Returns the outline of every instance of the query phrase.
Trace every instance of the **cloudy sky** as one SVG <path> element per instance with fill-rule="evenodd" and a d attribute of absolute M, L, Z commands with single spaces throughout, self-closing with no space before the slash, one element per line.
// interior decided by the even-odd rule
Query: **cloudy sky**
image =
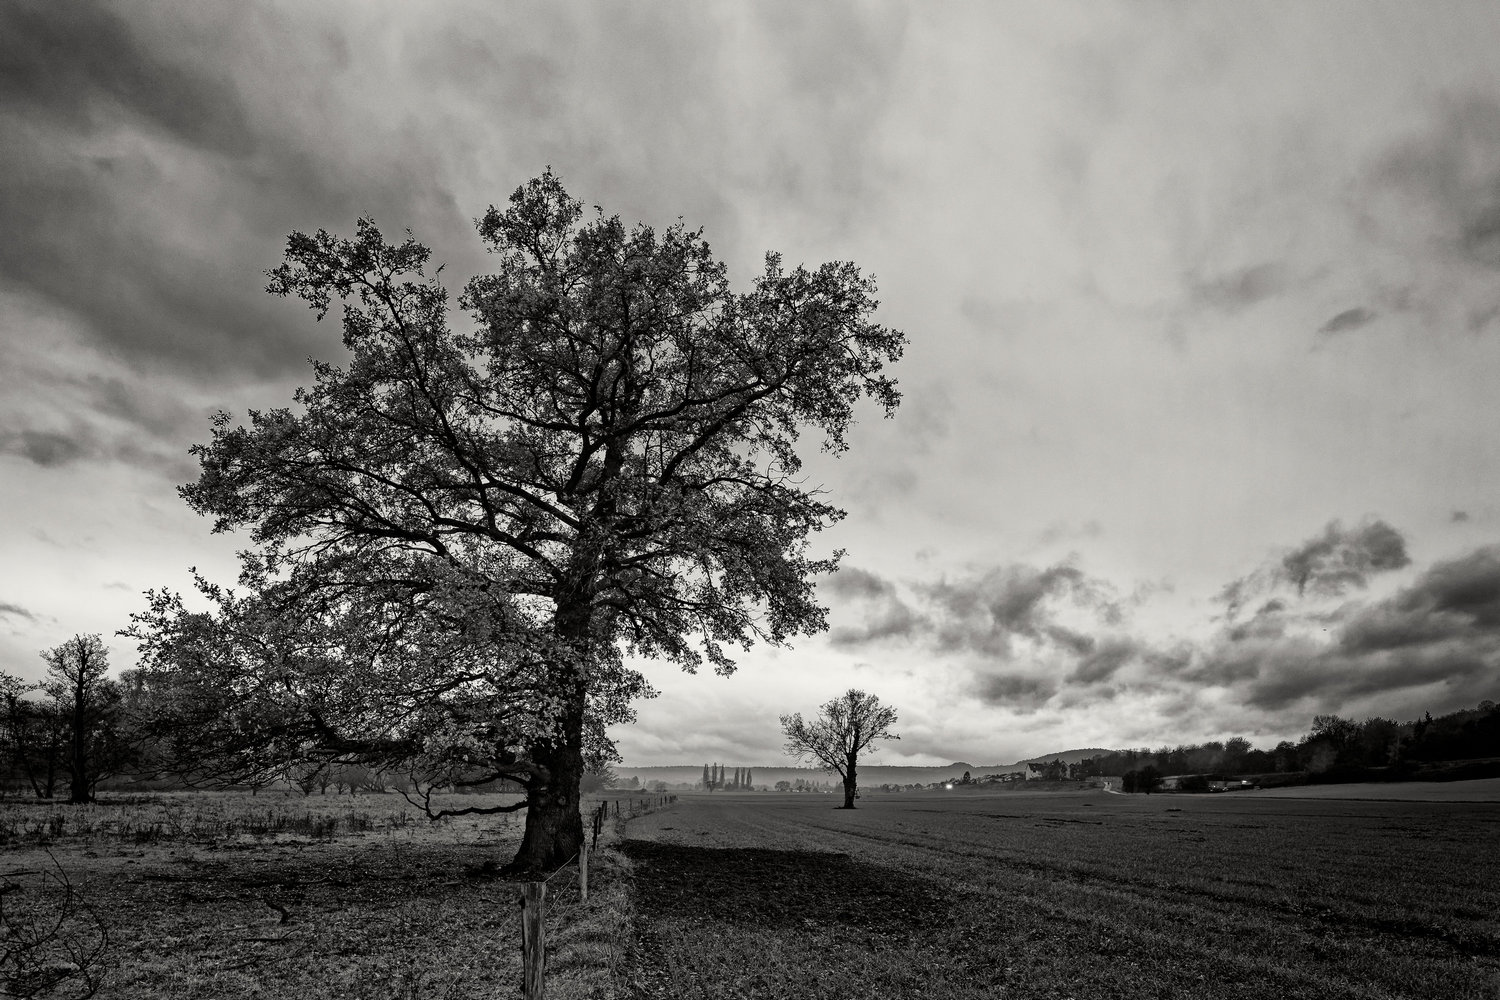
<path fill-rule="evenodd" d="M 186 587 L 190 565 L 231 583 L 238 540 L 216 535 L 176 497 L 213 410 L 282 405 L 308 376 L 307 357 L 338 358 L 337 328 L 262 290 L 292 229 L 350 232 L 361 214 L 431 245 L 454 289 L 487 265 L 471 221 L 550 164 L 575 196 L 633 221 L 698 225 L 740 281 L 774 248 L 793 261 L 853 260 L 879 279 L 883 322 L 908 333 L 899 417 L 862 423 L 845 458 L 808 463 L 850 515 L 824 542 L 849 549 L 845 570 L 822 585 L 834 628 L 789 650 L 749 653 L 733 678 L 648 670 L 661 693 L 618 738 L 627 763 L 776 762 L 778 717 L 859 685 L 899 707 L 903 740 L 881 753 L 886 763 L 995 762 L 1078 746 L 1136 746 L 1244 735 L 1260 746 L 1304 732 L 1315 712 L 1407 718 L 1500 697 L 1500 69 L 1500 6 L 1482 3 L 1141 4 L 627 4 L 36 2 L 0 7 L 0 670 L 38 676 L 40 648 L 124 627 L 148 586 Z M 111 637 L 114 665 L 132 666 L 133 646 Z"/>

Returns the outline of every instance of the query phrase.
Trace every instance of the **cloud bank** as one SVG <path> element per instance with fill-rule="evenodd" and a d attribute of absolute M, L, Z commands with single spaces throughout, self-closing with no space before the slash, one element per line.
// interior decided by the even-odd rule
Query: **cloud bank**
<path fill-rule="evenodd" d="M 1069 562 L 1043 567 L 1008 564 L 956 579 L 894 581 L 858 568 L 844 569 L 823 588 L 853 622 L 838 625 L 829 636 L 834 647 L 874 655 L 925 656 L 962 664 L 957 689 L 984 705 L 1025 716 L 1047 709 L 1088 710 L 1132 697 L 1169 717 L 1241 731 L 1249 719 L 1270 726 L 1276 719 L 1331 712 L 1381 711 L 1390 714 L 1468 704 L 1500 692 L 1500 545 L 1485 546 L 1427 567 L 1408 583 L 1378 598 L 1356 598 L 1379 577 L 1411 567 L 1404 534 L 1383 520 L 1370 519 L 1347 529 L 1338 521 L 1225 587 L 1217 598 L 1229 609 L 1197 640 L 1148 638 L 1135 628 L 1114 588 Z"/>

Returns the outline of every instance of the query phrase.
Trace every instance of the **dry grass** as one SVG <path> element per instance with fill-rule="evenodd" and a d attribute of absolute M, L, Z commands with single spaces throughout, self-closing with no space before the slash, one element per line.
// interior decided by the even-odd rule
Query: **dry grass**
<path fill-rule="evenodd" d="M 119 798 L 89 807 L 0 804 L 0 830 L 7 839 L 2 873 L 23 888 L 9 898 L 41 909 L 48 904 L 47 873 L 54 860 L 108 926 L 110 942 L 102 961 L 107 983 L 101 995 L 120 998 L 293 997 L 304 1000 L 350 997 L 489 998 L 517 994 L 521 977 L 517 885 L 496 877 L 494 869 L 512 855 L 523 831 L 520 816 L 459 817 L 432 824 L 395 795 L 305 798 L 264 792 L 257 796 L 201 792 Z M 607 849 L 594 853 L 588 903 L 580 901 L 576 863 L 557 872 L 548 884 L 548 996 L 562 1000 L 615 996 L 632 936 L 629 862 Z"/>

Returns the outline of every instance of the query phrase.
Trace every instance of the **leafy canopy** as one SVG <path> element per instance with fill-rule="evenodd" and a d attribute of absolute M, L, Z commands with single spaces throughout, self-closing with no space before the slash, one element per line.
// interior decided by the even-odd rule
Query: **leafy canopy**
<path fill-rule="evenodd" d="M 843 452 L 858 400 L 868 395 L 890 416 L 900 396 L 883 368 L 902 354 L 904 335 L 873 323 L 875 284 L 849 262 L 788 270 L 774 253 L 747 292 L 735 293 L 701 233 L 677 224 L 661 231 L 583 210 L 550 171 L 517 189 L 504 210 L 492 207 L 476 225 L 497 266 L 469 282 L 459 302 L 474 322 L 462 332 L 451 327 L 448 296 L 414 237 L 392 244 L 365 218 L 353 238 L 293 233 L 268 291 L 303 298 L 321 318 L 341 302 L 345 364 L 313 361 L 314 382 L 284 408 L 250 412 L 248 427 L 218 413 L 209 443 L 194 448 L 203 470 L 180 494 L 221 531 L 249 528 L 256 550 L 245 555 L 241 595 L 199 583 L 217 610 L 194 620 L 176 595 L 161 591 L 134 631 L 160 666 L 241 704 L 237 733 L 277 719 L 289 746 L 413 748 L 447 740 L 450 763 L 485 745 L 496 773 L 526 778 L 528 749 L 580 724 L 599 734 L 649 688 L 625 654 L 732 671 L 730 649 L 824 629 L 812 578 L 836 567 L 840 553 L 812 556 L 808 537 L 844 515 L 799 478 L 798 435 L 813 431 L 826 451 Z"/>

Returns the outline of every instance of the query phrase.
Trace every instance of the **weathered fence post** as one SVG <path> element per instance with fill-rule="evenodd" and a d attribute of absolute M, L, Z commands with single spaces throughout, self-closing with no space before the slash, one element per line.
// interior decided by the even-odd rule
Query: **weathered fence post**
<path fill-rule="evenodd" d="M 588 841 L 583 841 L 583 846 L 577 849 L 577 893 L 583 903 L 588 903 Z"/>
<path fill-rule="evenodd" d="M 543 1000 L 545 959 L 544 927 L 546 884 L 542 882 L 528 882 L 523 884 L 520 902 L 522 910 L 523 996 L 526 1000 Z"/>

